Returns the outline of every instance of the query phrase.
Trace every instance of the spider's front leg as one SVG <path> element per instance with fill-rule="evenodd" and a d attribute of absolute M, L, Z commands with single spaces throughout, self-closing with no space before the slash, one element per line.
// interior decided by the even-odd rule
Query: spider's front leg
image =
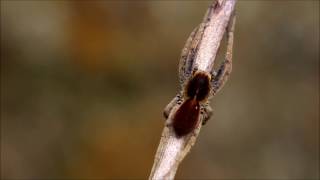
<path fill-rule="evenodd" d="M 213 70 L 212 73 L 212 79 L 211 83 L 213 94 L 216 94 L 223 86 L 227 80 L 232 70 L 232 53 L 233 43 L 234 29 L 235 19 L 235 15 L 232 15 L 231 19 L 228 26 L 226 30 L 227 36 L 227 49 L 224 62 L 221 65 L 217 73 L 216 74 Z"/>

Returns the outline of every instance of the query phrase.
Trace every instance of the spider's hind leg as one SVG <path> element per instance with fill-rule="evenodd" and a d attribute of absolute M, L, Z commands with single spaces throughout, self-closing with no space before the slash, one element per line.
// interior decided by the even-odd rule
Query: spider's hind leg
<path fill-rule="evenodd" d="M 205 125 L 206 123 L 211 117 L 213 113 L 213 111 L 209 104 L 210 103 L 205 103 L 207 104 L 204 104 L 201 108 L 202 121 L 202 125 Z"/>
<path fill-rule="evenodd" d="M 182 102 L 182 98 L 180 93 L 176 95 L 167 105 L 164 109 L 163 114 L 166 120 L 167 120 L 172 110 L 175 105 L 183 103 Z"/>

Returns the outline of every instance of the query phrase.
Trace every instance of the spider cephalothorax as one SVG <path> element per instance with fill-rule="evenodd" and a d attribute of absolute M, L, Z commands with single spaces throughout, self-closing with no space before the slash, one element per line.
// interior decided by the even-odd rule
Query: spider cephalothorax
<path fill-rule="evenodd" d="M 204 72 L 199 71 L 201 72 L 196 72 L 194 76 L 190 79 L 185 88 L 185 96 L 188 98 L 194 98 L 198 101 L 202 101 L 206 99 L 208 96 L 211 88 L 210 86 L 210 82 L 211 76 Z"/>

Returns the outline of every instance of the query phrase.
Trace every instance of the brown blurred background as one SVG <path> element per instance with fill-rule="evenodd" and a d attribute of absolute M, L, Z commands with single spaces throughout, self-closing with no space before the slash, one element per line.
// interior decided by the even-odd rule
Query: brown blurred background
<path fill-rule="evenodd" d="M 201 21 L 210 1 L 141 1 L 137 2 L 121 1 L 98 1 L 94 2 L 78 1 L 28 1 L 1 1 L 1 179 L 40 179 L 44 178 L 63 179 L 69 178 L 78 179 L 144 179 L 148 177 L 164 123 L 162 112 L 164 107 L 178 91 L 177 66 L 181 50 L 189 34 Z M 237 19 L 235 39 L 233 72 L 226 86 L 213 100 L 214 116 L 202 130 L 198 141 L 178 170 L 177 177 L 183 179 L 319 179 L 319 1 L 239 1 L 237 5 Z M 218 58 L 223 59 L 223 51 Z"/>

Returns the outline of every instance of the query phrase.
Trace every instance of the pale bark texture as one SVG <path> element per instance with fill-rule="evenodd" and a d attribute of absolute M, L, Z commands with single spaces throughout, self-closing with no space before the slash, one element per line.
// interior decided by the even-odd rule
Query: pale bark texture
<path fill-rule="evenodd" d="M 228 31 L 227 35 L 228 39 L 226 58 L 225 62 L 231 66 L 232 51 L 233 37 L 234 17 L 233 13 L 235 8 L 236 0 L 221 0 L 212 2 L 201 24 L 207 26 L 203 33 L 202 39 L 200 45 L 199 51 L 196 58 L 197 58 L 198 67 L 205 71 L 210 71 L 213 67 L 220 43 L 227 29 Z M 167 122 L 162 133 L 160 143 L 156 153 L 154 162 L 149 179 L 155 180 L 170 179 L 174 179 L 177 170 L 180 163 L 189 152 L 191 148 L 194 144 L 199 134 L 202 124 L 201 122 L 194 131 L 186 136 L 180 137 L 176 137 L 174 130 Z M 166 121 L 171 121 L 178 107 L 179 106 L 174 106 Z M 230 22 L 231 28 L 226 28 Z M 203 119 L 201 117 L 200 123 Z"/>

